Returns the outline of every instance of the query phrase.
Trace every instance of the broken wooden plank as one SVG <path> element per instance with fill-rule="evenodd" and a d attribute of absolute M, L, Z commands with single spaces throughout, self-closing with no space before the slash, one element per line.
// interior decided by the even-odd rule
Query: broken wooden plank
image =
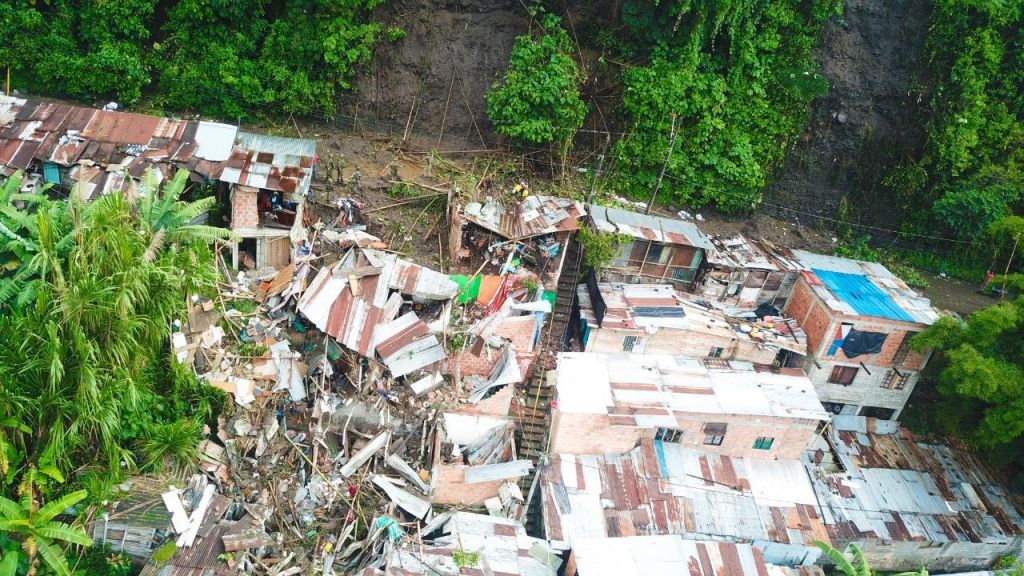
<path fill-rule="evenodd" d="M 374 454 L 386 445 L 390 437 L 390 431 L 383 431 L 360 450 L 341 468 L 340 472 L 343 477 L 349 477 L 365 464 Z"/>
<path fill-rule="evenodd" d="M 353 276 L 358 279 L 368 276 L 380 275 L 382 271 L 382 268 L 373 266 L 356 266 L 354 267 L 339 267 L 332 271 L 332 275 L 337 278 L 344 278 Z"/>
<path fill-rule="evenodd" d="M 393 501 L 401 508 L 405 510 L 417 518 L 423 519 L 428 515 L 431 510 L 431 506 L 429 502 L 398 487 L 382 476 L 374 474 L 370 476 L 371 481 L 383 491 Z"/>
<path fill-rule="evenodd" d="M 396 454 L 390 454 L 385 461 L 390 467 L 411 483 L 424 494 L 429 494 L 430 488 L 419 476 L 418 473 Z"/>
<path fill-rule="evenodd" d="M 190 524 L 188 514 L 182 503 L 177 490 L 171 490 L 160 495 L 168 511 L 172 514 L 172 525 L 176 533 L 183 533 L 188 530 Z"/>

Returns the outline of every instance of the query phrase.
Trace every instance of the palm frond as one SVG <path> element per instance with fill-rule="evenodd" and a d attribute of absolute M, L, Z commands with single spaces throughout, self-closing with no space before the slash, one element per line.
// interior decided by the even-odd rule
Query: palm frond
<path fill-rule="evenodd" d="M 830 545 L 824 542 L 816 540 L 812 543 L 820 549 L 836 564 L 837 568 L 847 576 L 859 576 L 857 571 L 843 553 Z"/>
<path fill-rule="evenodd" d="M 208 211 L 216 204 L 217 200 L 214 196 L 210 196 L 192 202 L 186 203 L 183 202 L 176 215 L 180 222 L 187 223 L 203 213 Z"/>
<path fill-rule="evenodd" d="M 38 551 L 47 567 L 57 576 L 71 576 L 71 572 L 64 553 L 58 546 L 42 538 L 37 538 L 36 543 Z"/>
<path fill-rule="evenodd" d="M 47 522 L 86 498 L 88 493 L 84 490 L 79 490 L 74 492 L 67 494 L 57 500 L 48 503 L 39 509 L 35 516 L 36 522 Z"/>
<path fill-rule="evenodd" d="M 19 555 L 17 551 L 12 551 L 8 550 L 5 554 L 2 560 L 0 560 L 0 576 L 16 576 L 16 573 L 18 565 Z"/>
<path fill-rule="evenodd" d="M 217 241 L 237 241 L 240 237 L 234 232 L 228 229 L 205 225 L 184 225 L 174 231 L 173 238 L 177 241 L 195 240 L 210 243 Z"/>
<path fill-rule="evenodd" d="M 850 545 L 849 547 L 856 561 L 857 576 L 872 576 L 872 572 L 869 566 L 866 558 L 860 548 L 855 545 Z"/>
<path fill-rule="evenodd" d="M 4 520 L 11 520 L 24 517 L 23 510 L 19 504 L 3 496 L 0 496 L 0 514 Z"/>
<path fill-rule="evenodd" d="M 64 523 L 50 522 L 42 526 L 36 528 L 36 534 L 50 540 L 58 540 L 83 546 L 89 546 L 93 544 L 93 540 L 82 528 L 74 527 Z"/>

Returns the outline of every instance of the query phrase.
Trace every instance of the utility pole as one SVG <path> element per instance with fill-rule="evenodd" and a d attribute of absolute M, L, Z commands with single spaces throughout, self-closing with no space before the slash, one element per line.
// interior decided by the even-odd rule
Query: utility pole
<path fill-rule="evenodd" d="M 587 204 L 590 204 L 593 200 L 596 189 L 598 178 L 600 177 L 610 142 L 610 133 L 606 132 L 606 137 L 600 154 L 597 168 L 593 175 L 590 190 L 587 197 Z"/>
<path fill-rule="evenodd" d="M 677 134 L 676 127 L 677 115 L 674 113 L 671 114 L 672 122 L 669 146 L 664 163 L 653 191 L 651 199 L 648 204 L 645 213 L 649 215 L 655 201 L 668 165 L 675 143 Z"/>

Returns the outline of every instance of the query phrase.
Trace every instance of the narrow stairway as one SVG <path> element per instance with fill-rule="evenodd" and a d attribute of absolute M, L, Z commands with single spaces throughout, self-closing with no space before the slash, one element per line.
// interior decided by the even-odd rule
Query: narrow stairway
<path fill-rule="evenodd" d="M 564 349 L 563 345 L 581 265 L 581 249 L 574 236 L 568 244 L 565 262 L 558 282 L 556 302 L 548 324 L 544 327 L 536 362 L 530 379 L 519 386 L 512 410 L 516 423 L 516 439 L 519 458 L 533 460 L 535 467 L 531 474 L 521 478 L 519 484 L 524 496 L 528 498 L 541 455 L 546 452 L 550 422 L 550 406 L 555 391 L 549 384 L 546 373 L 555 367 L 556 354 Z M 539 508 L 529 501 L 526 523 L 528 533 L 533 534 L 539 533 L 540 523 Z"/>

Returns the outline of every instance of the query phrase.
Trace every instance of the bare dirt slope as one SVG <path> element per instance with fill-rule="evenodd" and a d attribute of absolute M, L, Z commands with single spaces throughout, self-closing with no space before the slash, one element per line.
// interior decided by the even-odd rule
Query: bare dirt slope
<path fill-rule="evenodd" d="M 841 198 L 848 193 L 853 204 L 864 209 L 864 215 L 876 222 L 885 222 L 892 210 L 886 210 L 887 199 L 876 185 L 892 163 L 901 156 L 922 146 L 921 113 L 926 101 L 920 91 L 924 43 L 930 12 L 929 0 L 846 0 L 843 19 L 827 26 L 817 57 L 830 84 L 830 92 L 813 103 L 808 125 L 795 147 L 791 149 L 768 195 L 770 200 L 833 216 Z"/>
<path fill-rule="evenodd" d="M 359 79 L 356 96 L 349 102 L 348 111 L 371 131 L 403 134 L 408 124 L 410 132 L 434 136 L 439 134 L 443 123 L 446 143 L 458 149 L 482 148 L 484 143 L 495 140 L 486 117 L 485 95 L 488 88 L 507 67 L 509 55 L 516 36 L 527 32 L 528 24 L 522 4 L 515 0 L 393 0 L 378 7 L 376 15 L 385 25 L 400 28 L 405 32 L 405 37 L 394 42 L 383 42 L 375 50 L 371 70 Z"/>

